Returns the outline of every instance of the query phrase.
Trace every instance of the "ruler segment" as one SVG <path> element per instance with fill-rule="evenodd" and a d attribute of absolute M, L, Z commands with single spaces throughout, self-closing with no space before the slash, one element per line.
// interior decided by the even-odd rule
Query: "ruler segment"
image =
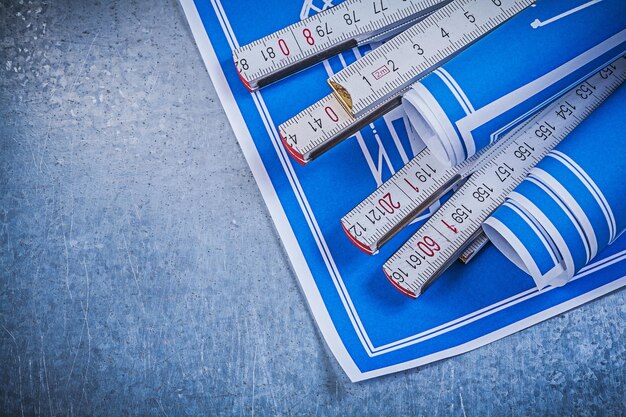
<path fill-rule="evenodd" d="M 471 243 L 462 253 L 459 258 L 463 263 L 467 264 L 486 246 L 489 240 L 483 231 L 476 239 L 474 239 Z"/>
<path fill-rule="evenodd" d="M 339 100 L 349 113 L 358 116 L 392 96 L 447 60 L 478 39 L 534 2 L 534 0 L 455 0 L 434 12 L 402 33 L 328 79 L 328 83 Z"/>
<path fill-rule="evenodd" d="M 522 181 L 533 167 L 626 79 L 626 59 L 620 58 L 572 89 L 553 104 L 531 118 L 525 129 L 519 130 L 504 138 L 506 145 L 487 163 L 474 172 L 460 189 L 383 265 L 383 271 L 392 284 L 403 293 L 414 298 L 418 296 L 447 269 L 482 231 L 481 225 L 504 200 L 509 193 Z"/>
<path fill-rule="evenodd" d="M 341 219 L 342 226 L 349 239 L 360 249 L 368 254 L 373 254 L 396 234 L 435 202 L 463 178 L 460 166 L 449 168 L 432 155 L 431 151 L 426 147 L 408 163 Z"/>
<path fill-rule="evenodd" d="M 301 164 L 305 165 L 342 141 L 356 133 L 364 127 L 395 108 L 401 105 L 401 94 L 396 96 L 368 112 L 358 117 L 354 117 L 345 110 L 334 95 L 330 94 L 279 126 L 279 132 L 283 143 L 290 155 Z"/>
<path fill-rule="evenodd" d="M 456 185 L 458 185 L 480 167 L 488 162 L 506 146 L 505 141 L 499 141 L 452 168 L 448 167 L 427 148 L 422 151 L 341 219 L 343 229 L 351 241 L 366 254 L 373 254 L 405 227 Z M 522 130 L 526 127 L 526 123 L 521 123 L 512 133 Z"/>
<path fill-rule="evenodd" d="M 410 23 L 449 2 L 451 0 L 377 0 L 373 1 L 359 0 L 347 0 L 342 3 L 239 48 L 233 50 L 233 58 L 241 79 L 248 89 L 253 91 L 310 66 L 336 54 L 372 40 L 381 40 L 398 32 L 392 29 L 405 27 Z"/>

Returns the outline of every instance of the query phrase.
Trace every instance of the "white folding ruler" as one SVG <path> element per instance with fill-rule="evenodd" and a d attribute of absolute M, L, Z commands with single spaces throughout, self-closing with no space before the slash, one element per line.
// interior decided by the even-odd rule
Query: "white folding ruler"
<path fill-rule="evenodd" d="M 436 158 L 427 147 L 423 150 L 341 219 L 343 229 L 352 242 L 360 249 L 368 254 L 373 254 L 407 225 L 455 186 L 459 185 L 481 166 L 491 159 L 507 145 L 502 139 L 454 167 L 449 167 Z M 521 123 L 512 133 L 525 128 L 526 123 Z"/>
<path fill-rule="evenodd" d="M 355 117 L 346 111 L 334 94 L 330 94 L 279 126 L 279 131 L 283 144 L 290 155 L 300 163 L 304 165 L 311 161 L 342 141 L 355 134 L 361 129 L 395 108 L 401 104 L 401 98 L 400 94 L 361 116 Z"/>
<path fill-rule="evenodd" d="M 308 67 L 329 57 L 361 44 L 385 39 L 396 34 L 420 18 L 451 0 L 348 0 L 340 4 L 258 40 L 234 50 L 233 55 L 236 67 L 243 82 L 249 90 L 253 91 Z"/>
<path fill-rule="evenodd" d="M 454 262 L 471 241 L 482 232 L 481 225 L 538 162 L 626 79 L 626 58 L 621 58 L 577 86 L 554 103 L 530 119 L 525 128 L 503 138 L 506 144 L 492 159 L 473 173 L 465 183 L 383 266 L 384 273 L 395 287 L 408 296 L 415 298 L 420 294 Z"/>
<path fill-rule="evenodd" d="M 390 41 L 344 69 L 329 79 L 335 91 L 279 126 L 279 131 L 283 142 L 290 155 L 303 165 L 307 163 L 355 133 L 362 128 L 401 104 L 401 95 L 410 87 L 410 83 L 418 79 L 530 4 L 533 0 L 455 0 L 433 13 Z M 368 106 L 355 114 L 342 100 L 350 100 L 354 93 L 354 97 L 368 97 Z M 375 71 L 378 78 L 372 85 L 364 84 L 365 75 L 378 61 L 383 63 Z M 449 35 L 442 38 L 442 32 L 434 31 L 444 28 L 454 28 L 444 32 Z M 353 92 L 353 88 L 361 89 L 358 94 Z M 386 59 L 396 55 L 403 58 Z M 343 85 L 350 86 L 350 90 L 344 89 Z M 465 24 L 460 26 L 458 20 Z"/>
<path fill-rule="evenodd" d="M 459 260 L 466 264 L 470 262 L 479 251 L 489 243 L 489 239 L 487 237 L 483 232 L 469 244 L 459 257 Z"/>
<path fill-rule="evenodd" d="M 329 78 L 328 82 L 337 97 L 349 113 L 358 116 L 379 105 L 419 78 L 428 71 L 432 70 L 483 35 L 531 4 L 534 0 L 455 0 L 432 14 L 356 62 Z"/>

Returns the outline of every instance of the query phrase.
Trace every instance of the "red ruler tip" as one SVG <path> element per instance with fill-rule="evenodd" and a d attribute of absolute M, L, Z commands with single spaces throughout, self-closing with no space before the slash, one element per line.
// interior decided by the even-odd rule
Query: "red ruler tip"
<path fill-rule="evenodd" d="M 251 87 L 249 83 L 242 75 L 239 71 L 237 67 L 235 66 L 237 73 L 240 79 L 246 88 L 249 92 L 253 92 L 254 91 Z"/>
<path fill-rule="evenodd" d="M 417 295 L 413 292 L 409 290 L 402 287 L 397 283 L 388 275 L 387 271 L 383 268 L 383 271 L 385 275 L 389 281 L 398 291 L 407 296 L 413 299 L 417 299 Z"/>
<path fill-rule="evenodd" d="M 363 252 L 368 255 L 372 255 L 376 252 L 372 250 L 372 249 L 356 239 L 349 231 L 346 227 L 343 221 L 341 221 L 342 228 L 344 232 L 353 244 L 359 249 Z"/>
<path fill-rule="evenodd" d="M 297 151 L 286 141 L 282 134 L 282 133 L 279 132 L 280 137 L 283 144 L 283 145 L 291 157 L 297 161 L 300 165 L 305 166 L 307 162 L 304 158 L 302 154 Z"/>

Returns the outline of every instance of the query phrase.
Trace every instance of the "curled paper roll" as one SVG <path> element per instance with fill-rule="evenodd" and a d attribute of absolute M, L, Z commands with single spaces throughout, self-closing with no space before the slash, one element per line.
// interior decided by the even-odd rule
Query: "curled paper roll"
<path fill-rule="evenodd" d="M 536 166 L 525 179 L 483 225 L 484 231 L 495 246 L 510 260 L 520 268 L 530 274 L 540 289 L 548 285 L 559 286 L 564 284 L 601 251 L 615 240 L 626 228 L 626 86 L 622 86 L 585 120 Z"/>
<path fill-rule="evenodd" d="M 626 0 L 539 0 L 534 7 L 527 8 L 414 85 L 403 97 L 403 106 L 414 128 L 435 155 L 448 165 L 456 165 L 496 140 L 517 124 L 599 69 L 626 52 Z"/>

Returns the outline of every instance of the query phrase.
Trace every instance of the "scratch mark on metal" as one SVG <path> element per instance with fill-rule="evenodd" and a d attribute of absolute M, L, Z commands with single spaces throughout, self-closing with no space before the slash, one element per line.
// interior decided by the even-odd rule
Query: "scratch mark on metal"
<path fill-rule="evenodd" d="M 13 334 L 2 324 L 2 328 L 8 333 L 12 340 L 16 350 L 16 354 L 18 361 L 18 373 L 19 385 L 20 405 L 21 413 L 22 417 L 24 416 L 23 397 L 22 390 L 22 386 L 21 363 L 21 358 L 19 352 L 18 346 L 15 338 Z"/>
<path fill-rule="evenodd" d="M 143 299 L 143 294 L 140 287 L 133 263 L 131 257 L 130 251 L 124 233 L 122 233 L 123 240 L 126 251 L 128 261 L 133 277 L 136 286 L 139 294 L 140 302 L 142 309 L 144 315 L 146 311 L 145 306 Z"/>
<path fill-rule="evenodd" d="M 41 350 L 43 369 L 44 369 L 45 383 L 48 400 L 50 415 L 53 416 L 52 403 L 52 402 L 49 385 L 49 380 L 44 349 L 44 340 L 43 336 L 39 336 L 41 337 Z"/>
<path fill-rule="evenodd" d="M 465 410 L 464 405 L 462 394 L 463 393 L 459 392 L 460 401 L 462 412 L 464 417 L 467 417 Z"/>
<path fill-rule="evenodd" d="M 89 310 L 90 292 L 90 286 L 89 275 L 87 270 L 86 263 L 85 259 L 83 257 L 83 263 L 85 271 L 85 275 L 87 287 L 86 305 L 84 308 L 81 300 L 81 308 L 83 309 L 84 319 L 87 331 L 88 355 L 84 373 L 83 378 L 83 383 L 82 390 L 86 402 L 87 400 L 87 394 L 85 388 L 90 364 L 91 356 L 91 337 L 89 324 L 88 317 Z"/>
<path fill-rule="evenodd" d="M 70 288 L 69 283 L 69 258 L 67 242 L 65 232 L 63 229 L 64 254 L 65 252 L 65 282 L 66 288 L 70 296 L 70 300 L 74 301 L 73 300 L 73 295 Z"/>
<path fill-rule="evenodd" d="M 163 406 L 160 398 L 156 398 L 155 400 L 157 403 L 160 409 L 160 410 L 164 416 L 169 417 L 169 416 L 165 410 Z"/>
<path fill-rule="evenodd" d="M 251 409 L 251 413 L 252 417 L 254 417 L 255 411 L 255 386 L 256 388 L 255 380 L 256 370 L 257 348 L 258 344 L 255 344 L 254 355 L 253 353 L 252 374 L 252 394 Z"/>

